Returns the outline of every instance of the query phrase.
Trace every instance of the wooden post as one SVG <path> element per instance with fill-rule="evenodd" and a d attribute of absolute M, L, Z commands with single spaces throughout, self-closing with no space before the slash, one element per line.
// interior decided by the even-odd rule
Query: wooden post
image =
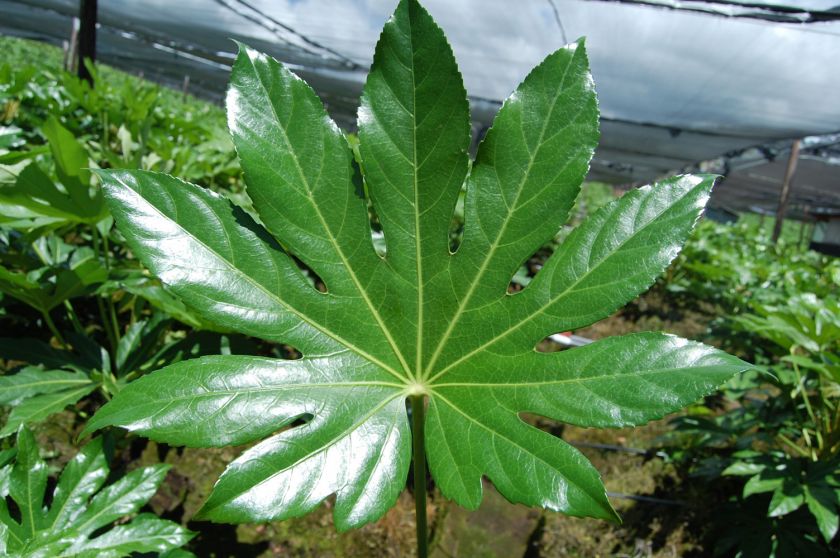
<path fill-rule="evenodd" d="M 93 62 L 96 60 L 96 34 L 97 12 L 97 0 L 80 0 L 80 13 L 79 11 L 80 27 L 78 37 L 78 76 L 82 79 L 93 85 L 93 79 L 84 62 L 86 58 Z"/>
<path fill-rule="evenodd" d="M 799 238 L 797 244 L 797 248 L 801 251 L 803 250 L 803 246 L 802 246 L 805 235 L 804 235 L 808 222 L 809 215 L 809 211 L 810 207 L 806 206 L 803 211 L 803 217 L 800 224 Z"/>
<path fill-rule="evenodd" d="M 63 67 L 66 72 L 76 73 L 78 45 L 79 19 L 75 17 L 72 20 L 71 32 L 69 41 L 65 55 Z"/>
<path fill-rule="evenodd" d="M 800 148 L 800 139 L 793 142 L 784 177 L 780 193 L 779 203 L 776 216 L 772 237 L 772 243 L 777 243 L 781 233 L 785 215 L 787 210 L 792 179 L 795 172 L 798 160 Z"/>
<path fill-rule="evenodd" d="M 69 62 L 68 56 L 70 48 L 70 43 L 65 39 L 62 43 L 62 67 L 66 72 L 68 68 L 68 60 Z"/>

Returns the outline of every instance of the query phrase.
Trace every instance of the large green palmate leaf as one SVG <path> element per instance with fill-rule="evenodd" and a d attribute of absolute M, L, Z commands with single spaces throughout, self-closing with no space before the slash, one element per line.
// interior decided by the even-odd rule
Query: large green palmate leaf
<path fill-rule="evenodd" d="M 522 293 L 507 294 L 508 284 L 523 262 L 557 233 L 573 206 L 598 138 L 597 102 L 582 41 L 556 51 L 535 68 L 502 107 L 469 170 L 469 109 L 461 76 L 442 32 L 416 0 L 404 0 L 383 28 L 359 112 L 360 165 L 312 89 L 276 61 L 242 45 L 233 70 L 227 101 L 229 124 L 261 226 L 224 198 L 166 175 L 136 171 L 101 172 L 109 207 L 133 251 L 168 288 L 207 320 L 247 334 L 293 346 L 304 355 L 296 361 L 240 356 L 207 357 L 171 365 L 129 384 L 89 422 L 88 431 L 115 424 L 170 444 L 213 446 L 259 442 L 228 466 L 200 514 L 217 522 L 263 521 L 300 516 L 335 494 L 334 519 L 341 530 L 380 518 L 404 487 L 412 451 L 405 399 L 423 397 L 428 401 L 425 442 L 430 470 L 442 493 L 469 509 L 479 506 L 484 475 L 511 501 L 580 515 L 615 519 L 598 473 L 575 448 L 522 420 L 524 412 L 584 426 L 613 427 L 641 424 L 690 404 L 748 365 L 715 349 L 656 332 L 613 338 L 561 353 L 538 353 L 535 348 L 546 336 L 601 320 L 648 288 L 676 255 L 702 211 L 714 181 L 713 176 L 681 176 L 630 192 L 600 210 L 572 233 Z M 461 187 L 466 187 L 464 238 L 455 252 L 450 252 L 449 226 Z M 386 246 L 384 258 L 374 250 L 367 204 L 371 202 L 381 224 Z"/>

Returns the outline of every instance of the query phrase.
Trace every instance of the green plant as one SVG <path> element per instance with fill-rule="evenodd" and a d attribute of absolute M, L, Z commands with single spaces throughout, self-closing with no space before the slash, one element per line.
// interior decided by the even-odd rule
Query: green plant
<path fill-rule="evenodd" d="M 18 425 L 41 420 L 95 392 L 108 399 L 124 384 L 149 369 L 179 360 L 184 353 L 192 355 L 218 351 L 222 338 L 183 333 L 154 308 L 198 330 L 210 328 L 134 262 L 128 261 L 119 235 L 112 235 L 112 221 L 96 177 L 89 168 L 114 166 L 175 168 L 188 173 L 193 164 L 184 158 L 183 165 L 163 158 L 147 146 L 159 146 L 169 134 L 183 143 L 171 151 L 195 153 L 199 159 L 208 152 L 199 146 L 217 143 L 218 132 L 197 128 L 189 121 L 189 112 L 173 110 L 158 114 L 173 101 L 153 86 L 136 83 L 124 75 L 118 87 L 96 73 L 96 89 L 72 75 L 4 68 L 0 72 L 0 102 L 17 126 L 0 127 L 0 306 L 11 323 L 3 331 L 15 331 L 18 337 L 0 339 L 0 359 L 5 360 L 0 385 L 0 404 L 13 407 L 0 437 L 16 433 Z M 44 338 L 44 329 L 55 339 L 60 351 Z M 34 319 L 18 301 L 38 311 Z M 233 156 L 233 144 L 228 140 L 227 157 Z"/>
<path fill-rule="evenodd" d="M 87 432 L 115 424 L 166 443 L 196 446 L 242 444 L 266 438 L 231 463 L 199 515 L 218 522 L 264 521 L 302 515 L 335 493 L 334 520 L 342 530 L 380 518 L 402 490 L 413 454 L 419 552 L 426 555 L 425 515 L 426 459 L 441 493 L 470 509 L 479 506 L 484 475 L 510 500 L 579 515 L 616 519 L 597 472 L 577 450 L 522 420 L 525 412 L 584 426 L 613 427 L 645 423 L 694 401 L 748 365 L 715 349 L 666 335 L 651 333 L 612 338 L 567 352 L 544 354 L 534 348 L 545 336 L 600 320 L 647 288 L 674 258 L 704 207 L 715 177 L 686 175 L 634 191 L 603 207 L 572 232 L 526 289 L 510 296 L 506 288 L 523 261 L 555 234 L 572 209 L 598 138 L 596 99 L 582 41 L 561 49 L 537 66 L 502 107 L 468 174 L 469 108 L 460 75 L 443 33 L 415 0 L 404 0 L 383 30 L 365 88 L 359 119 L 359 161 L 313 91 L 275 60 L 243 46 L 235 63 L 227 102 L 230 127 L 262 227 L 230 201 L 167 175 L 136 171 L 101 171 L 107 201 L 133 252 L 173 291 L 208 320 L 263 339 L 292 345 L 304 355 L 296 361 L 239 356 L 207 357 L 170 366 L 128 385 L 88 423 Z M 448 233 L 456 201 L 466 180 L 464 237 L 453 254 Z M 372 245 L 368 200 L 384 232 L 385 256 L 380 258 Z"/>
<path fill-rule="evenodd" d="M 230 350 L 230 341 L 227 337 L 208 332 L 190 332 L 183 335 L 173 335 L 169 330 L 173 322 L 161 313 L 153 313 L 149 319 L 141 319 L 128 326 L 113 355 L 90 336 L 75 331 L 66 336 L 73 348 L 57 349 L 36 338 L 0 338 L 0 359 L 28 364 L 8 368 L 8 373 L 0 377 L 0 405 L 10 406 L 11 410 L 0 433 L 0 438 L 14 434 L 20 425 L 41 421 L 98 389 L 107 400 L 128 383 L 150 370 L 188 358 Z M 251 349 L 246 343 L 236 342 L 236 349 Z"/>
<path fill-rule="evenodd" d="M 811 292 L 820 298 L 835 293 L 840 279 L 840 261 L 809 250 L 801 252 L 782 243 L 775 245 L 755 226 L 743 221 L 732 225 L 703 220 L 662 281 L 664 290 L 689 305 L 695 304 L 699 301 L 716 303 L 723 314 L 730 315 L 743 312 L 755 306 L 779 304 L 800 293 Z"/>
<path fill-rule="evenodd" d="M 112 295 L 123 289 L 141 294 L 153 304 L 191 325 L 202 326 L 180 302 L 151 285 L 151 280 L 126 265 L 112 265 L 109 235 L 112 222 L 101 192 L 87 168 L 91 163 L 87 150 L 54 117 L 49 117 L 43 127 L 58 179 L 58 183 L 35 161 L 26 163 L 11 185 L 0 189 L 0 207 L 5 215 L 1 220 L 7 232 L 0 247 L 0 292 L 37 310 L 44 324 L 63 349 L 58 350 L 35 338 L 0 339 L 0 357 L 12 363 L 27 363 L 33 366 L 6 365 L 5 376 L 0 377 L 0 404 L 14 406 L 0 437 L 16 433 L 19 425 L 43 419 L 99 388 L 109 398 L 126 382 L 150 367 L 149 362 L 163 364 L 169 348 L 181 343 L 181 339 L 164 339 L 163 333 L 169 321 L 159 315 L 137 316 L 132 312 L 132 323 L 123 329 L 120 325 Z M 106 333 L 107 347 L 99 344 L 90 330 L 84 327 L 71 301 L 79 298 L 95 301 L 99 319 L 98 326 Z M 52 317 L 52 311 L 63 307 L 74 330 L 62 333 Z"/>
<path fill-rule="evenodd" d="M 50 117 L 42 127 L 51 151 L 60 185 L 55 183 L 36 162 L 31 162 L 24 167 L 17 176 L 14 184 L 0 189 L 0 204 L 4 217 L 0 221 L 16 228 L 50 227 L 56 228 L 69 224 L 86 224 L 92 227 L 108 216 L 101 192 L 98 188 L 92 189 L 89 157 L 84 147 L 54 117 Z"/>
<path fill-rule="evenodd" d="M 31 432 L 23 428 L 18 432 L 16 449 L 0 453 L 0 538 L 0 553 L 26 558 L 54 557 L 101 558 L 117 558 L 135 553 L 166 553 L 187 543 L 194 535 L 176 523 L 147 514 L 139 514 L 127 521 L 121 519 L 135 514 L 152 497 L 165 476 L 168 466 L 157 465 L 134 470 L 112 484 L 105 486 L 109 471 L 101 437 L 91 441 L 68 463 L 59 477 L 48 507 L 44 501 L 47 489 L 48 467 L 39 454 L 39 449 Z M 6 500 L 10 497 L 17 507 L 19 519 L 14 518 Z M 7 463 L 16 455 L 14 464 Z"/>
<path fill-rule="evenodd" d="M 4 154 L 4 143 L 0 139 L 0 183 L 5 178 L 3 166 L 37 157 L 44 152 L 42 144 L 45 137 L 41 131 L 48 120 L 56 119 L 80 142 L 90 148 L 91 158 L 101 167 L 150 169 L 176 173 L 205 185 L 238 189 L 240 172 L 230 138 L 224 132 L 224 116 L 217 106 L 203 102 L 101 65 L 91 68 L 95 83 L 94 87 L 72 74 L 60 71 L 60 52 L 44 45 L 7 37 L 0 37 L 0 49 L 7 55 L 0 67 L 0 124 L 11 121 L 21 132 L 20 137 L 26 144 Z"/>
<path fill-rule="evenodd" d="M 755 313 L 737 315 L 729 320 L 734 336 L 748 334 L 768 343 L 756 346 L 756 359 L 766 362 L 769 374 L 744 375 L 739 385 L 726 390 L 733 403 L 727 412 L 713 417 L 682 417 L 676 420 L 678 434 L 684 438 L 684 455 L 677 454 L 681 461 L 692 464 L 695 474 L 715 484 L 734 480 L 735 489 L 729 507 L 742 520 L 734 523 L 730 514 L 725 515 L 718 528 L 724 533 L 718 548 L 721 553 L 736 550 L 743 555 L 786 557 L 827 555 L 840 526 L 840 331 L 840 308 L 834 298 L 819 299 L 810 292 L 793 296 L 783 304 L 771 306 L 755 305 Z M 751 524 L 748 529 L 742 522 L 746 519 Z"/>

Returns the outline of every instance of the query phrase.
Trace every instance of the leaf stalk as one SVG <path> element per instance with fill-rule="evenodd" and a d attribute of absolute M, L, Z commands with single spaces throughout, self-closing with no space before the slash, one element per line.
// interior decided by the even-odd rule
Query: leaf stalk
<path fill-rule="evenodd" d="M 119 341 L 119 327 L 115 326 L 116 316 L 113 310 L 113 303 L 110 296 L 97 296 L 97 305 L 99 310 L 101 323 L 108 339 L 111 350 L 112 360 L 112 365 L 115 365 L 115 356 Z M 92 238 L 93 242 L 94 250 L 98 257 L 105 260 L 106 269 L 110 276 L 110 261 L 107 254 L 107 248 L 103 251 L 102 243 L 96 225 L 91 225 Z M 106 311 L 105 304 L 102 299 L 107 299 L 108 304 L 111 309 L 110 313 Z"/>
<path fill-rule="evenodd" d="M 65 348 L 69 348 L 68 344 L 61 334 L 57 328 L 50 315 L 48 311 L 42 308 L 41 312 L 45 322 L 49 330 L 61 345 L 61 346 Z"/>
<path fill-rule="evenodd" d="M 412 414 L 413 468 L 416 526 L 417 554 L 418 558 L 428 558 L 428 537 L 426 503 L 427 499 L 426 484 L 426 464 L 424 430 L 425 414 L 425 395 L 415 395 L 410 397 Z"/>

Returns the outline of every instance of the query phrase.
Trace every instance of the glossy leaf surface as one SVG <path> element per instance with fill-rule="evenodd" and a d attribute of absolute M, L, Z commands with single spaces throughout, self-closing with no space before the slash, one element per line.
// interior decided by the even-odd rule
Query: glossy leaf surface
<path fill-rule="evenodd" d="M 23 557 L 90 556 L 122 557 L 137 552 L 162 553 L 185 544 L 194 535 L 176 523 L 144 514 L 101 532 L 116 520 L 135 513 L 154 495 L 168 468 L 160 465 L 138 469 L 103 489 L 110 470 L 99 438 L 91 441 L 66 465 L 59 478 L 48 509 L 44 504 L 47 484 L 47 466 L 40 456 L 38 447 L 30 431 L 22 429 L 18 433 L 16 462 L 3 468 L 0 473 L 8 473 L 8 481 L 0 484 L 0 541 L 10 555 Z M 5 496 L 10 496 L 20 509 L 20 521 L 14 519 L 8 512 Z"/>
<path fill-rule="evenodd" d="M 101 172 L 109 208 L 135 254 L 174 293 L 211 323 L 296 348 L 304 356 L 296 361 L 222 355 L 178 363 L 129 384 L 89 422 L 88 431 L 115 424 L 171 444 L 210 446 L 258 442 L 227 468 L 201 513 L 214 521 L 264 521 L 302 515 L 334 493 L 334 517 L 338 528 L 356 527 L 381 517 L 404 487 L 411 450 L 405 398 L 427 396 L 426 448 L 431 472 L 444 495 L 471 509 L 480 505 L 482 476 L 488 477 L 509 500 L 579 515 L 615 519 L 597 472 L 575 448 L 523 421 L 524 412 L 584 426 L 613 427 L 642 424 L 693 402 L 748 365 L 715 349 L 662 334 L 643 334 L 609 339 L 563 353 L 539 354 L 534 347 L 548 335 L 601 320 L 648 288 L 676 255 L 703 210 L 715 177 L 682 176 L 634 191 L 599 210 L 570 235 L 523 292 L 511 296 L 506 289 L 522 263 L 559 230 L 574 203 L 599 136 L 597 103 L 583 42 L 559 49 L 534 69 L 502 107 L 468 174 L 469 114 L 463 84 L 443 33 L 416 0 L 403 0 L 382 32 L 359 112 L 359 162 L 312 90 L 277 61 L 243 46 L 233 68 L 227 116 L 260 224 L 222 197 L 169 176 L 141 171 Z M 466 186 L 465 231 L 457 251 L 450 251 L 449 228 L 458 194 Z M 374 249 L 367 205 L 371 204 L 384 231 L 384 257 Z"/>

